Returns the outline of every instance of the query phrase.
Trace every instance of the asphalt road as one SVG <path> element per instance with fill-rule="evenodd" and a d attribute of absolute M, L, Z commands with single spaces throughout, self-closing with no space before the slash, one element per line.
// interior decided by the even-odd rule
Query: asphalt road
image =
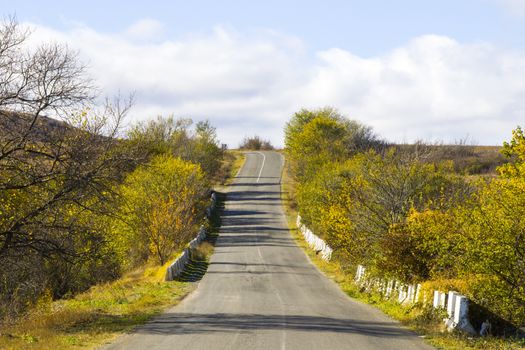
<path fill-rule="evenodd" d="M 301 349 L 432 349 L 415 334 L 403 328 L 376 309 L 350 299 L 335 284 L 320 273 L 294 241 L 288 230 L 280 200 L 280 177 L 283 159 L 277 152 L 248 152 L 245 164 L 234 182 L 230 187 L 223 219 L 223 225 L 207 273 L 199 283 L 198 289 L 178 305 L 153 321 L 139 328 L 132 334 L 121 337 L 106 349 L 206 349 Z"/>

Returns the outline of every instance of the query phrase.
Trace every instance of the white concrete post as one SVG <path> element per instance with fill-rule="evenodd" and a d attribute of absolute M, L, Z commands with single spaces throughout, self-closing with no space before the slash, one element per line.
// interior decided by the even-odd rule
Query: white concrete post
<path fill-rule="evenodd" d="M 420 298 L 421 288 L 421 284 L 417 284 L 415 290 L 414 302 L 416 303 L 418 302 Z"/>
<path fill-rule="evenodd" d="M 441 308 L 445 309 L 446 299 L 446 293 L 440 293 L 440 304 Z"/>
<path fill-rule="evenodd" d="M 433 292 L 433 308 L 439 308 L 441 306 L 440 299 L 441 293 L 439 291 L 435 290 Z"/>
<path fill-rule="evenodd" d="M 449 331 L 454 329 L 456 327 L 456 323 L 454 321 L 455 306 L 456 302 L 456 297 L 458 293 L 454 291 L 449 291 L 447 301 L 447 312 L 448 318 L 445 319 L 445 323 Z"/>
<path fill-rule="evenodd" d="M 469 301 L 465 296 L 461 295 L 456 295 L 455 299 L 454 322 L 457 328 L 462 330 L 473 335 L 477 333 L 471 324 L 468 318 L 468 311 Z"/>
<path fill-rule="evenodd" d="M 365 271 L 365 267 L 361 265 L 358 265 L 356 274 L 355 279 L 358 283 L 361 280 L 364 275 Z"/>
<path fill-rule="evenodd" d="M 453 315 L 453 319 L 454 323 L 458 324 L 460 320 L 461 316 L 465 316 L 460 314 L 462 310 L 462 301 L 467 299 L 463 296 L 458 294 L 458 295 L 455 296 L 455 302 Z"/>
<path fill-rule="evenodd" d="M 415 289 L 414 285 L 409 285 L 408 288 L 407 294 L 407 298 L 406 302 L 412 303 L 414 299 L 415 293 Z"/>
<path fill-rule="evenodd" d="M 449 317 L 449 318 L 453 319 L 455 308 L 455 300 L 456 296 L 458 293 L 454 291 L 449 291 L 448 295 L 447 306 L 447 313 Z"/>
<path fill-rule="evenodd" d="M 388 298 L 390 290 L 389 291 L 390 285 L 390 280 L 386 280 L 385 285 L 384 294 L 386 298 Z"/>
<path fill-rule="evenodd" d="M 400 303 L 404 303 L 402 302 L 406 299 L 406 295 L 405 286 L 406 285 L 402 284 L 400 285 L 399 286 L 398 302 Z"/>
<path fill-rule="evenodd" d="M 382 280 L 381 283 L 381 292 L 382 292 L 385 297 L 387 292 L 389 282 L 388 280 Z"/>

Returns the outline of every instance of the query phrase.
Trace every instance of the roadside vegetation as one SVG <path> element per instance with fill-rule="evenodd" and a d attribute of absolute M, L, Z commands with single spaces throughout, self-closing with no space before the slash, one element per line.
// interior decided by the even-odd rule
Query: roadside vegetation
<path fill-rule="evenodd" d="M 0 348 L 65 348 L 88 345 L 132 327 L 180 299 L 192 288 L 184 282 L 163 282 L 166 266 L 197 233 L 200 224 L 210 225 L 205 218 L 205 207 L 209 204 L 211 187 L 227 178 L 232 170 L 235 158 L 219 145 L 214 127 L 207 121 L 195 123 L 191 120 L 161 117 L 133 125 L 126 130 L 121 127 L 133 103 L 133 97 L 109 99 L 101 109 L 95 104 L 96 92 L 84 67 L 66 46 L 45 43 L 35 49 L 26 45 L 29 34 L 13 18 L 0 23 Z"/>
<path fill-rule="evenodd" d="M 173 281 L 168 283 L 164 281 L 166 266 L 143 267 L 128 273 L 116 281 L 97 285 L 71 298 L 52 301 L 51 295 L 43 295 L 33 308 L 21 318 L 18 322 L 4 325 L 0 337 L 0 349 L 40 349 L 44 350 L 83 348 L 93 348 L 109 342 L 118 336 L 145 322 L 180 300 L 190 292 L 194 286 L 190 283 Z"/>
<path fill-rule="evenodd" d="M 271 144 L 269 140 L 265 140 L 260 137 L 256 135 L 252 137 L 245 137 L 241 142 L 239 146 L 240 151 L 241 150 L 273 150 L 274 148 L 272 144 Z"/>
<path fill-rule="evenodd" d="M 220 188 L 227 185 L 231 183 L 240 170 L 244 162 L 246 157 L 243 151 L 237 150 L 228 150 L 224 155 L 222 170 L 222 172 L 218 182 Z"/>
<path fill-rule="evenodd" d="M 486 318 L 492 322 L 492 336 L 517 337 L 525 321 L 524 239 L 525 197 L 525 137 L 521 127 L 514 130 L 511 141 L 501 147 L 502 158 L 493 154 L 493 148 L 434 145 L 419 143 L 411 145 L 395 145 L 384 142 L 367 126 L 347 119 L 331 108 L 316 110 L 301 110 L 292 117 L 284 130 L 289 179 L 287 187 L 289 210 L 299 212 L 303 222 L 326 241 L 334 250 L 329 269 L 348 293 L 378 305 L 388 313 L 412 325 L 422 319 L 439 319 L 440 315 L 431 315 L 420 305 L 410 310 L 373 295 L 362 294 L 352 282 L 357 264 L 365 265 L 372 276 L 397 279 L 405 283 L 422 283 L 428 294 L 432 289 L 456 290 L 469 297 L 472 302 L 471 320 L 477 329 Z M 470 167 L 463 164 L 472 164 L 474 159 L 491 160 L 488 166 Z M 484 348 L 485 339 L 472 341 L 474 348 Z M 494 348 L 501 344 L 512 344 L 503 340 L 493 340 Z M 454 342 L 446 348 L 463 348 Z"/>

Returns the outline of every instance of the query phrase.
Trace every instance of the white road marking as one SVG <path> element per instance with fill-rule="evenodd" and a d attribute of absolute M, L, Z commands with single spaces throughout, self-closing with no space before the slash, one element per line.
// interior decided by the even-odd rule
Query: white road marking
<path fill-rule="evenodd" d="M 264 153 L 260 152 L 255 152 L 263 156 L 263 160 L 260 171 L 258 175 L 257 181 L 255 182 L 259 183 L 260 179 L 265 163 L 266 157 Z"/>

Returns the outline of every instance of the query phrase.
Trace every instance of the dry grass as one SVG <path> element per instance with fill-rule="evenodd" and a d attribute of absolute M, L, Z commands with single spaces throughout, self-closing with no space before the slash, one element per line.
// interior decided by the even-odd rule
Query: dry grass
<path fill-rule="evenodd" d="M 131 330 L 135 326 L 142 324 L 168 307 L 176 304 L 193 289 L 192 284 L 181 282 L 164 282 L 166 266 L 137 270 L 114 282 L 93 287 L 88 291 L 68 300 L 53 301 L 42 300 L 37 307 L 16 323 L 5 327 L 0 332 L 0 349 L 73 349 L 77 348 L 90 349 L 112 340 L 119 335 Z"/>
<path fill-rule="evenodd" d="M 211 256 L 212 255 L 214 250 L 214 247 L 210 242 L 204 241 L 193 251 L 193 258 L 197 260 L 199 260 L 208 261 Z"/>
<path fill-rule="evenodd" d="M 231 183 L 237 174 L 240 170 L 244 163 L 246 158 L 245 153 L 242 151 L 232 150 L 231 153 L 234 157 L 234 159 L 230 170 L 230 174 L 226 182 L 226 184 L 227 184 Z"/>
<path fill-rule="evenodd" d="M 236 150 L 229 150 L 225 152 L 225 153 L 220 172 L 215 182 L 217 185 L 216 187 L 219 189 L 223 188 L 232 182 L 235 177 L 237 173 L 244 163 L 245 159 L 245 155 L 242 151 Z"/>

